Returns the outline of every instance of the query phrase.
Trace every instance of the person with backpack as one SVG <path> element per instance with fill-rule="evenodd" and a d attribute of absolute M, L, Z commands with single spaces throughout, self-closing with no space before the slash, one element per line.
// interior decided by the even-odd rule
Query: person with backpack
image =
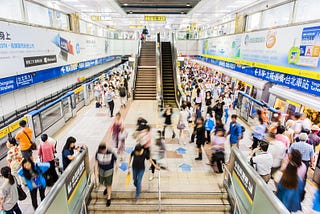
<path fill-rule="evenodd" d="M 237 122 L 237 115 L 233 114 L 231 117 L 231 122 L 229 127 L 229 131 L 226 134 L 226 136 L 230 135 L 230 145 L 231 147 L 235 147 L 239 148 L 239 143 L 240 141 L 243 137 L 244 128 Z"/>
<path fill-rule="evenodd" d="M 120 99 L 121 107 L 125 107 L 126 101 L 127 92 L 126 89 L 123 84 L 121 84 L 119 89 L 119 93 Z"/>
<path fill-rule="evenodd" d="M 113 87 L 109 87 L 106 92 L 105 95 L 105 102 L 109 104 L 108 105 L 110 110 L 110 116 L 113 117 L 114 103 L 113 98 L 114 100 L 115 94 L 112 88 Z"/>
<path fill-rule="evenodd" d="M 17 189 L 17 183 L 15 177 L 11 174 L 11 170 L 10 167 L 6 166 L 2 168 L 1 169 L 1 175 L 4 179 L 4 181 L 0 189 L 0 210 L 3 211 L 8 214 L 13 214 L 13 213 L 17 214 L 21 214 L 22 212 L 18 204 L 18 199 L 19 197 Z"/>

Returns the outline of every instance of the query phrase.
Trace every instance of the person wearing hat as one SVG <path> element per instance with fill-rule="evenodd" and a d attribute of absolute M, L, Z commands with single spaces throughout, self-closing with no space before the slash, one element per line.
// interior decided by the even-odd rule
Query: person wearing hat
<path fill-rule="evenodd" d="M 315 151 L 315 147 L 319 145 L 320 141 L 320 137 L 318 135 L 320 128 L 316 125 L 312 125 L 311 129 L 311 133 L 308 136 L 308 138 L 309 144 L 313 145 Z"/>
<path fill-rule="evenodd" d="M 309 136 L 305 133 L 301 133 L 299 136 L 299 142 L 296 142 L 291 145 L 288 150 L 288 153 L 291 154 L 291 151 L 294 149 L 298 150 L 301 153 L 302 157 L 302 161 L 306 166 L 308 171 L 309 166 L 312 167 L 313 167 L 314 161 L 314 151 L 313 146 L 307 143 L 308 137 Z M 307 176 L 307 173 L 306 174 Z"/>
<path fill-rule="evenodd" d="M 130 170 L 131 166 L 131 162 L 132 164 L 132 173 L 133 177 L 134 185 L 136 188 L 135 200 L 137 201 L 139 199 L 141 191 L 141 184 L 142 180 L 145 170 L 145 159 L 149 160 L 151 164 L 156 168 L 154 169 L 160 170 L 160 167 L 154 163 L 152 159 L 150 157 L 150 153 L 146 151 L 142 145 L 138 143 L 135 147 L 133 152 L 131 153 L 130 158 L 128 164 Z"/>

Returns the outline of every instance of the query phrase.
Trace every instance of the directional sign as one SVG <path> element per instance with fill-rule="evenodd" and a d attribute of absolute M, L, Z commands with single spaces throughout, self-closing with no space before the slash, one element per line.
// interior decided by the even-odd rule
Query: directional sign
<path fill-rule="evenodd" d="M 176 152 L 179 154 L 186 154 L 186 149 L 181 147 L 180 147 L 176 149 Z"/>
<path fill-rule="evenodd" d="M 127 171 L 128 167 L 128 163 L 126 162 L 122 162 L 119 167 L 120 170 L 124 172 L 125 171 Z"/>
<path fill-rule="evenodd" d="M 182 171 L 185 172 L 191 172 L 191 166 L 187 164 L 183 163 L 179 165 L 179 169 L 180 167 Z"/>

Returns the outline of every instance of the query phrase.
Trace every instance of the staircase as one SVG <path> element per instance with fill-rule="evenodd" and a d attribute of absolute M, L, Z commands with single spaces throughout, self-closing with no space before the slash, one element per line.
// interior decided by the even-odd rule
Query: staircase
<path fill-rule="evenodd" d="M 174 107 L 176 106 L 175 93 L 174 86 L 175 88 L 174 81 L 172 55 L 171 50 L 171 46 L 170 42 L 163 42 L 161 43 L 162 63 L 162 78 L 163 94 L 164 104 L 170 104 Z"/>
<path fill-rule="evenodd" d="M 226 213 L 230 213 L 231 208 L 227 199 L 227 192 L 163 192 L 161 194 L 161 213 Z M 158 192 L 149 192 L 141 193 L 141 197 L 136 204 L 134 200 L 134 192 L 130 191 L 120 191 L 112 192 L 112 203 L 110 207 L 106 207 L 106 196 L 103 195 L 103 190 L 98 191 L 93 191 L 91 194 L 91 201 L 88 207 L 89 214 L 118 213 L 158 213 L 159 209 L 158 202 Z"/>
<path fill-rule="evenodd" d="M 136 79 L 135 90 L 134 99 L 137 100 L 155 100 L 156 98 L 156 43 L 154 42 L 144 42 L 146 43 L 142 43 L 140 55 L 139 59 Z"/>

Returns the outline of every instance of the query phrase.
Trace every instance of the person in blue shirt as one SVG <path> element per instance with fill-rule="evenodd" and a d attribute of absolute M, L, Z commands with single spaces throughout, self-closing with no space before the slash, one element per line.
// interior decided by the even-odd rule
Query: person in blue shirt
<path fill-rule="evenodd" d="M 230 145 L 231 147 L 235 147 L 235 146 L 239 148 L 239 142 L 242 138 L 242 130 L 241 126 L 237 121 L 237 115 L 233 114 L 231 117 L 231 122 L 229 128 L 229 130 L 226 134 L 226 136 L 230 134 Z"/>
<path fill-rule="evenodd" d="M 318 187 L 319 188 L 315 191 L 314 195 L 313 202 L 312 210 L 316 212 L 320 212 L 320 184 L 317 185 Z"/>
<path fill-rule="evenodd" d="M 264 123 L 262 118 L 260 116 L 259 118 L 259 124 L 255 126 L 254 127 L 252 131 L 253 135 L 253 143 L 251 147 L 252 150 L 254 150 L 263 139 L 264 141 L 264 137 L 266 132 L 266 125 Z"/>
<path fill-rule="evenodd" d="M 206 138 L 207 143 L 210 143 L 211 141 L 211 136 L 210 138 L 211 133 L 214 128 L 214 126 L 215 126 L 213 117 L 212 112 L 208 112 L 210 113 L 207 113 L 207 117 L 205 121 Z"/>
<path fill-rule="evenodd" d="M 277 191 L 276 195 L 279 199 L 285 206 L 288 210 L 288 211 L 293 212 L 301 211 L 302 209 L 301 205 L 302 197 L 301 198 L 304 188 L 304 183 L 302 179 L 298 176 L 297 171 L 297 166 L 294 162 L 290 162 L 284 171 L 282 177 L 280 181 L 277 185 Z"/>
<path fill-rule="evenodd" d="M 39 189 L 41 201 L 45 198 L 46 181 L 44 175 L 44 174 L 50 167 L 50 163 L 47 162 L 43 163 L 39 163 L 35 164 L 32 160 L 33 159 L 27 158 L 29 159 L 23 159 L 22 163 L 21 164 L 22 168 L 18 171 L 18 175 L 25 179 L 25 182 L 30 192 L 32 203 L 34 210 L 36 210 L 38 206 L 37 199 L 37 190 Z"/>

